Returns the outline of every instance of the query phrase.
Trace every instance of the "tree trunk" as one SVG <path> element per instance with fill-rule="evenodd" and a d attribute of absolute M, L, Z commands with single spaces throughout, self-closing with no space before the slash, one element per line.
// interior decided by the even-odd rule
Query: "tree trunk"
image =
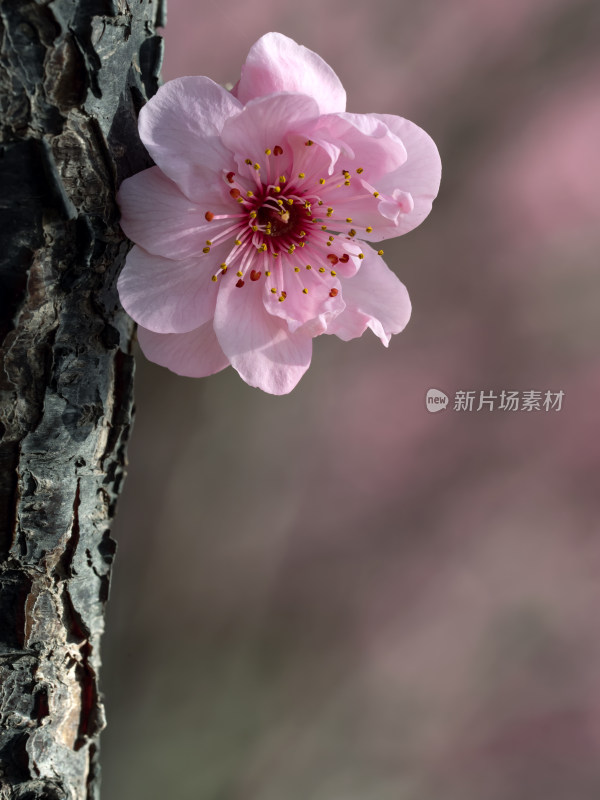
<path fill-rule="evenodd" d="M 105 722 L 98 686 L 100 638 L 115 544 L 108 533 L 124 470 L 126 441 L 132 414 L 133 361 L 130 351 L 132 324 L 119 307 L 114 281 L 129 247 L 119 229 L 114 193 L 122 178 L 151 164 L 137 136 L 137 111 L 157 87 L 162 48 L 154 27 L 164 24 L 161 0 L 0 0 L 0 278 L 0 348 L 3 364 L 0 383 L 0 800 L 89 800 L 99 795 L 98 739 Z"/>

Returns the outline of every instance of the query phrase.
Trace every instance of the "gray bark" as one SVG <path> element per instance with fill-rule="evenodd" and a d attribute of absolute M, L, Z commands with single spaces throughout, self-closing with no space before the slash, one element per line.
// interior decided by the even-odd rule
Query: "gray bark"
<path fill-rule="evenodd" d="M 99 797 L 98 739 L 105 722 L 98 684 L 100 662 L 99 643 L 115 545 L 108 532 L 123 476 L 126 440 L 131 420 L 133 365 L 130 349 L 132 324 L 119 307 L 114 281 L 129 247 L 119 229 L 114 193 L 122 178 L 151 164 L 137 136 L 137 113 L 147 97 L 156 91 L 162 51 L 155 25 L 164 24 L 162 0 L 0 0 L 0 351 L 3 366 L 0 386 L 0 800 L 78 800 Z"/>

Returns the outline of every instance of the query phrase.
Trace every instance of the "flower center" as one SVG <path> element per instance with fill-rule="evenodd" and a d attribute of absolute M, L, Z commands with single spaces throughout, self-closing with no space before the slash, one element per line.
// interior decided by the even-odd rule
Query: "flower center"
<path fill-rule="evenodd" d="M 270 203 L 265 203 L 256 210 L 256 223 L 260 229 L 263 229 L 264 233 L 273 237 L 283 236 L 291 232 L 296 226 L 299 221 L 299 209 L 294 206 L 274 206 Z"/>

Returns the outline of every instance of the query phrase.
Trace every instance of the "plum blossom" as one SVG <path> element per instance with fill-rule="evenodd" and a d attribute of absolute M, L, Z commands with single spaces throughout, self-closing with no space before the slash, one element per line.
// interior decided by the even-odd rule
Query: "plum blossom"
<path fill-rule="evenodd" d="M 426 218 L 439 187 L 441 167 L 437 149 L 431 138 L 411 121 L 389 114 L 347 114 L 345 90 L 334 71 L 316 54 L 279 33 L 267 33 L 254 44 L 231 93 L 206 77 L 183 77 L 164 84 L 140 112 L 139 134 L 156 165 L 124 181 L 118 193 L 124 233 L 135 243 L 117 283 L 123 307 L 138 324 L 138 341 L 147 358 L 179 374 L 200 378 L 232 365 L 246 383 L 276 395 L 291 392 L 310 364 L 313 338 L 326 332 L 348 341 L 370 328 L 385 344 L 407 324 L 411 309 L 407 291 L 370 242 L 378 242 L 410 231 Z"/>

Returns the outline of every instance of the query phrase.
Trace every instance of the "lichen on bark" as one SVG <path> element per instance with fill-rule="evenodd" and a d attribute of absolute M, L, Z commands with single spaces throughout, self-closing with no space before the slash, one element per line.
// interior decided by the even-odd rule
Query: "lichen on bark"
<path fill-rule="evenodd" d="M 125 447 L 132 414 L 132 324 L 119 306 L 114 282 L 129 247 L 119 229 L 115 190 L 123 178 L 151 164 L 137 136 L 136 113 L 157 87 L 163 47 L 155 28 L 164 23 L 162 0 L 20 0 L 0 0 L 0 351 L 2 358 L 0 381 L 0 800 L 90 800 L 99 796 L 98 738 L 105 721 L 98 684 L 100 662 L 99 645 L 115 545 L 109 533 L 125 465 Z"/>

